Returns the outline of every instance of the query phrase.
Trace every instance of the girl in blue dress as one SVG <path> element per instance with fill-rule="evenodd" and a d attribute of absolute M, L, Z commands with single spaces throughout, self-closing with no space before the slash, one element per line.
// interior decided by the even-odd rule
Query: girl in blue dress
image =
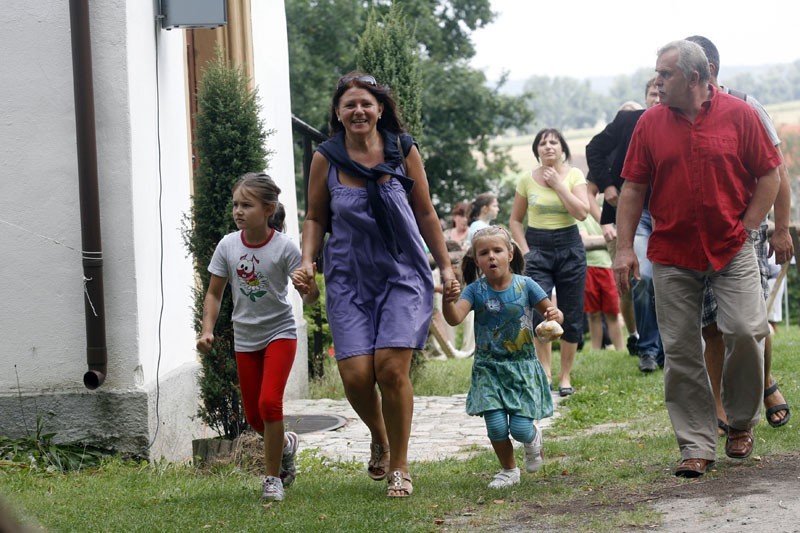
<path fill-rule="evenodd" d="M 541 287 L 529 277 L 516 274 L 524 271 L 524 258 L 518 246 L 504 227 L 490 226 L 475 233 L 470 250 L 463 261 L 464 280 L 469 283 L 457 301 L 449 297 L 443 304 L 443 314 L 448 323 L 454 326 L 460 323 L 471 310 L 475 309 L 475 329 L 476 343 L 471 384 L 466 403 L 467 414 L 484 416 L 489 438 L 502 467 L 489 484 L 489 488 L 504 488 L 520 482 L 520 470 L 516 464 L 511 437 L 524 444 L 526 471 L 535 472 L 542 466 L 542 433 L 533 421 L 551 416 L 553 408 L 547 376 L 536 356 L 534 345 L 533 314 L 535 310 L 547 320 L 563 323 L 563 313 L 554 306 Z M 478 268 L 482 276 L 476 280 Z"/>

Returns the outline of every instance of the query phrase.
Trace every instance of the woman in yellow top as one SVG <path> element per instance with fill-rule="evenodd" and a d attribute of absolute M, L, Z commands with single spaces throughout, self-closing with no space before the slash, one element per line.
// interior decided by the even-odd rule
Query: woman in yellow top
<path fill-rule="evenodd" d="M 559 307 L 564 313 L 563 334 L 560 340 L 561 362 L 558 390 L 561 396 L 567 396 L 575 392 L 571 384 L 570 373 L 579 340 L 583 334 L 583 316 L 586 261 L 585 251 L 576 222 L 586 218 L 589 208 L 585 177 L 579 169 L 570 166 L 570 149 L 558 129 L 546 128 L 537 133 L 532 146 L 534 155 L 541 165 L 528 176 L 523 176 L 518 182 L 510 220 L 511 233 L 525 255 L 526 266 L 525 274 L 538 283 L 550 298 L 555 287 Z M 539 341 L 537 337 L 535 341 L 536 352 L 551 383 L 551 344 Z M 527 213 L 527 231 L 523 229 Z"/>

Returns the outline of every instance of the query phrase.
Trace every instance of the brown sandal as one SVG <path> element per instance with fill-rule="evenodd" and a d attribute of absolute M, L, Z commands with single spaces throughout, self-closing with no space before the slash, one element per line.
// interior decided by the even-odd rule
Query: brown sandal
<path fill-rule="evenodd" d="M 380 481 L 386 478 L 389 465 L 389 450 L 379 443 L 372 442 L 370 445 L 371 456 L 368 465 L 368 474 L 370 478 L 376 481 Z"/>
<path fill-rule="evenodd" d="M 390 497 L 402 498 L 409 497 L 413 491 L 412 480 L 409 474 L 397 470 L 390 473 L 388 483 L 387 496 Z"/>

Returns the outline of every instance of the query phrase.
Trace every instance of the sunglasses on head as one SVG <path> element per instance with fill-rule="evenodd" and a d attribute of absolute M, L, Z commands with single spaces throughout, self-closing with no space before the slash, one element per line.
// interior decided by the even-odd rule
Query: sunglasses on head
<path fill-rule="evenodd" d="M 370 75 L 363 74 L 361 75 L 352 75 L 344 76 L 339 79 L 338 86 L 340 88 L 346 84 L 352 81 L 357 81 L 373 86 L 377 86 L 378 84 L 374 76 Z"/>

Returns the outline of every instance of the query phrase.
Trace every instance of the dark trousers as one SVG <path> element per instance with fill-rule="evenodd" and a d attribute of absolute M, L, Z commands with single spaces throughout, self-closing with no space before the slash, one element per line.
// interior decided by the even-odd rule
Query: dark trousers
<path fill-rule="evenodd" d="M 586 253 L 577 226 L 553 230 L 545 230 L 530 228 L 526 231 L 526 241 L 530 251 L 525 257 L 526 264 L 525 274 L 537 282 L 550 297 L 554 288 L 556 292 L 557 306 L 564 314 L 563 334 L 562 339 L 567 342 L 578 343 L 583 335 L 583 323 L 584 293 L 586 277 Z M 538 316 L 535 325 L 542 321 L 544 317 Z"/>

